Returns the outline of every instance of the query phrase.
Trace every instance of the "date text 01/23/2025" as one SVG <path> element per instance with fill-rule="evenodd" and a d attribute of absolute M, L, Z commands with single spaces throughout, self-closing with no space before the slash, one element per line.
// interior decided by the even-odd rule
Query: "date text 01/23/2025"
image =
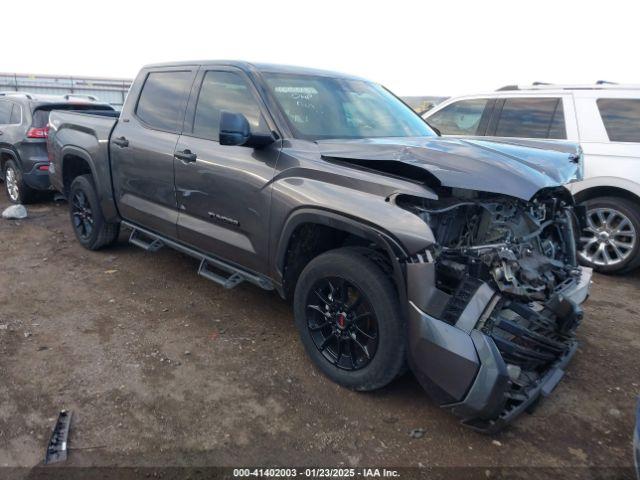
<path fill-rule="evenodd" d="M 346 478 L 351 477 L 380 478 L 396 478 L 400 476 L 397 470 L 382 468 L 361 468 L 357 469 L 353 468 L 307 468 L 303 469 L 289 468 L 241 468 L 233 470 L 233 476 L 237 478 L 248 477 L 294 478 L 299 476 L 305 478 Z"/>

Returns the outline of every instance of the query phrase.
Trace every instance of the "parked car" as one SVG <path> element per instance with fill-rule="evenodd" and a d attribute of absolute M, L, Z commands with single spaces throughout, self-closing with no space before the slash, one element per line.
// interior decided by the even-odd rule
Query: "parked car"
<path fill-rule="evenodd" d="M 95 98 L 78 95 L 55 96 L 47 95 L 38 95 L 21 92 L 0 92 L 0 177 L 4 180 L 5 190 L 10 201 L 14 203 L 30 203 L 36 191 L 50 190 L 49 173 L 49 161 L 46 148 L 49 113 L 53 110 L 87 110 L 104 112 L 106 114 L 118 115 L 110 105 L 98 102 Z"/>
<path fill-rule="evenodd" d="M 409 366 L 436 401 L 478 430 L 495 431 L 552 391 L 577 347 L 574 332 L 583 315 L 580 305 L 587 295 L 591 270 L 579 267 L 576 261 L 573 198 L 563 185 L 579 175 L 576 144 L 553 144 L 550 150 L 489 141 L 466 141 L 439 138 L 417 114 L 382 86 L 355 77 L 300 68 L 232 62 L 166 63 L 143 68 L 134 82 L 118 120 L 88 114 L 56 111 L 50 116 L 51 183 L 69 198 L 71 220 L 79 243 L 93 251 L 114 243 L 121 225 L 131 229 L 130 242 L 151 252 L 166 245 L 200 259 L 199 274 L 229 289 L 245 281 L 292 299 L 296 326 L 307 353 L 318 368 L 337 383 L 355 390 L 372 390 L 388 384 Z"/>
<path fill-rule="evenodd" d="M 595 85 L 568 86 L 544 84 L 537 84 L 527 87 L 508 86 L 492 93 L 451 98 L 424 114 L 423 118 L 444 135 L 548 139 L 566 139 L 580 143 L 584 153 L 584 180 L 568 186 L 578 202 L 587 206 L 587 224 L 583 230 L 579 255 L 581 263 L 604 273 L 620 273 L 632 270 L 640 265 L 640 86 L 622 85 L 600 82 Z"/>

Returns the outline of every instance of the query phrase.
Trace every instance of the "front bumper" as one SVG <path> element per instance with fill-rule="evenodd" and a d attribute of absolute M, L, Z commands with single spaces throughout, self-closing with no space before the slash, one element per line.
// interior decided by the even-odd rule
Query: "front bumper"
<path fill-rule="evenodd" d="M 426 287 L 433 278 L 432 263 L 407 264 L 407 281 L 409 301 L 409 363 L 420 383 L 437 403 L 462 419 L 463 424 L 483 432 L 492 433 L 498 431 L 524 411 L 531 411 L 542 397 L 548 396 L 563 377 L 564 369 L 575 353 L 578 345 L 572 334 L 582 315 L 579 306 L 587 298 L 592 271 L 583 267 L 579 278 L 557 290 L 554 306 L 558 325 L 566 325 L 567 331 L 550 338 L 545 337 L 531 325 L 540 322 L 550 323 L 546 312 L 535 311 L 524 305 L 512 305 L 514 317 L 518 317 L 528 328 L 504 318 L 499 328 L 507 328 L 516 338 L 506 337 L 500 329 L 500 334 L 487 327 L 500 296 L 484 283 L 466 302 L 455 323 L 440 320 L 448 316 L 438 305 L 443 302 L 436 289 Z M 538 365 L 534 371 L 527 370 L 533 364 Z"/>

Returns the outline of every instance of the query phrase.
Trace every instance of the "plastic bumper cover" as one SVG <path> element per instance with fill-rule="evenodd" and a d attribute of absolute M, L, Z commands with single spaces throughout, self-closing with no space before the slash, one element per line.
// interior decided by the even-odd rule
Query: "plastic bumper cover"
<path fill-rule="evenodd" d="M 51 186 L 48 169 L 49 165 L 48 161 L 35 163 L 31 171 L 23 173 L 23 181 L 30 187 L 37 190 L 50 190 Z"/>
<path fill-rule="evenodd" d="M 45 139 L 26 139 L 21 142 L 15 144 L 16 149 L 19 157 L 19 162 L 24 182 L 30 187 L 37 190 L 50 190 L 49 170 L 49 160 L 47 150 L 47 145 Z"/>
<path fill-rule="evenodd" d="M 468 311 L 461 316 L 464 321 L 453 325 L 438 319 L 422 310 L 412 299 L 418 289 L 410 284 L 417 279 L 416 274 L 408 274 L 409 309 L 409 363 L 420 383 L 435 401 L 462 419 L 465 425 L 487 433 L 497 432 L 524 411 L 531 411 L 540 399 L 550 394 L 564 375 L 564 368 L 576 352 L 578 344 L 574 339 L 570 338 L 564 342 L 563 353 L 550 364 L 539 378 L 516 395 L 512 394 L 510 377 L 506 362 L 492 337 L 474 328 L 459 328 L 469 324 Z M 575 306 L 587 298 L 592 269 L 583 268 L 579 279 L 560 293 Z M 475 305 L 475 324 L 483 312 L 482 305 Z M 478 296 L 487 294 L 480 291 Z"/>

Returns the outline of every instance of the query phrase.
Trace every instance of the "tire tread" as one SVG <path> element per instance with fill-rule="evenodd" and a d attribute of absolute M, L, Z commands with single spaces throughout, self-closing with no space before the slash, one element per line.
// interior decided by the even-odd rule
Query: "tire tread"
<path fill-rule="evenodd" d="M 73 191 L 77 188 L 82 189 L 88 197 L 92 208 L 94 219 L 94 224 L 98 231 L 97 236 L 91 241 L 87 243 L 78 238 L 81 244 L 87 249 L 95 251 L 110 245 L 116 241 L 119 235 L 120 229 L 120 223 L 107 222 L 104 218 L 99 204 L 94 182 L 91 174 L 87 174 L 76 177 L 71 184 L 69 198 L 72 199 Z M 69 206 L 71 213 L 71 202 Z"/>
<path fill-rule="evenodd" d="M 326 252 L 311 260 L 301 273 L 294 297 L 295 320 L 304 346 L 315 365 L 333 381 L 350 389 L 361 391 L 370 391 L 384 387 L 406 370 L 406 323 L 401 311 L 395 286 L 388 274 L 383 271 L 380 265 L 372 259 L 372 250 L 359 247 L 345 247 Z M 341 371 L 327 362 L 319 353 L 308 335 L 305 312 L 307 292 L 303 290 L 319 271 L 332 272 L 346 272 L 350 275 L 363 279 L 363 284 L 371 289 L 369 301 L 378 304 L 373 308 L 377 310 L 379 336 L 382 329 L 381 321 L 388 322 L 385 347 L 379 344 L 376 356 L 383 355 L 381 361 L 376 357 L 363 369 L 352 372 Z"/>

